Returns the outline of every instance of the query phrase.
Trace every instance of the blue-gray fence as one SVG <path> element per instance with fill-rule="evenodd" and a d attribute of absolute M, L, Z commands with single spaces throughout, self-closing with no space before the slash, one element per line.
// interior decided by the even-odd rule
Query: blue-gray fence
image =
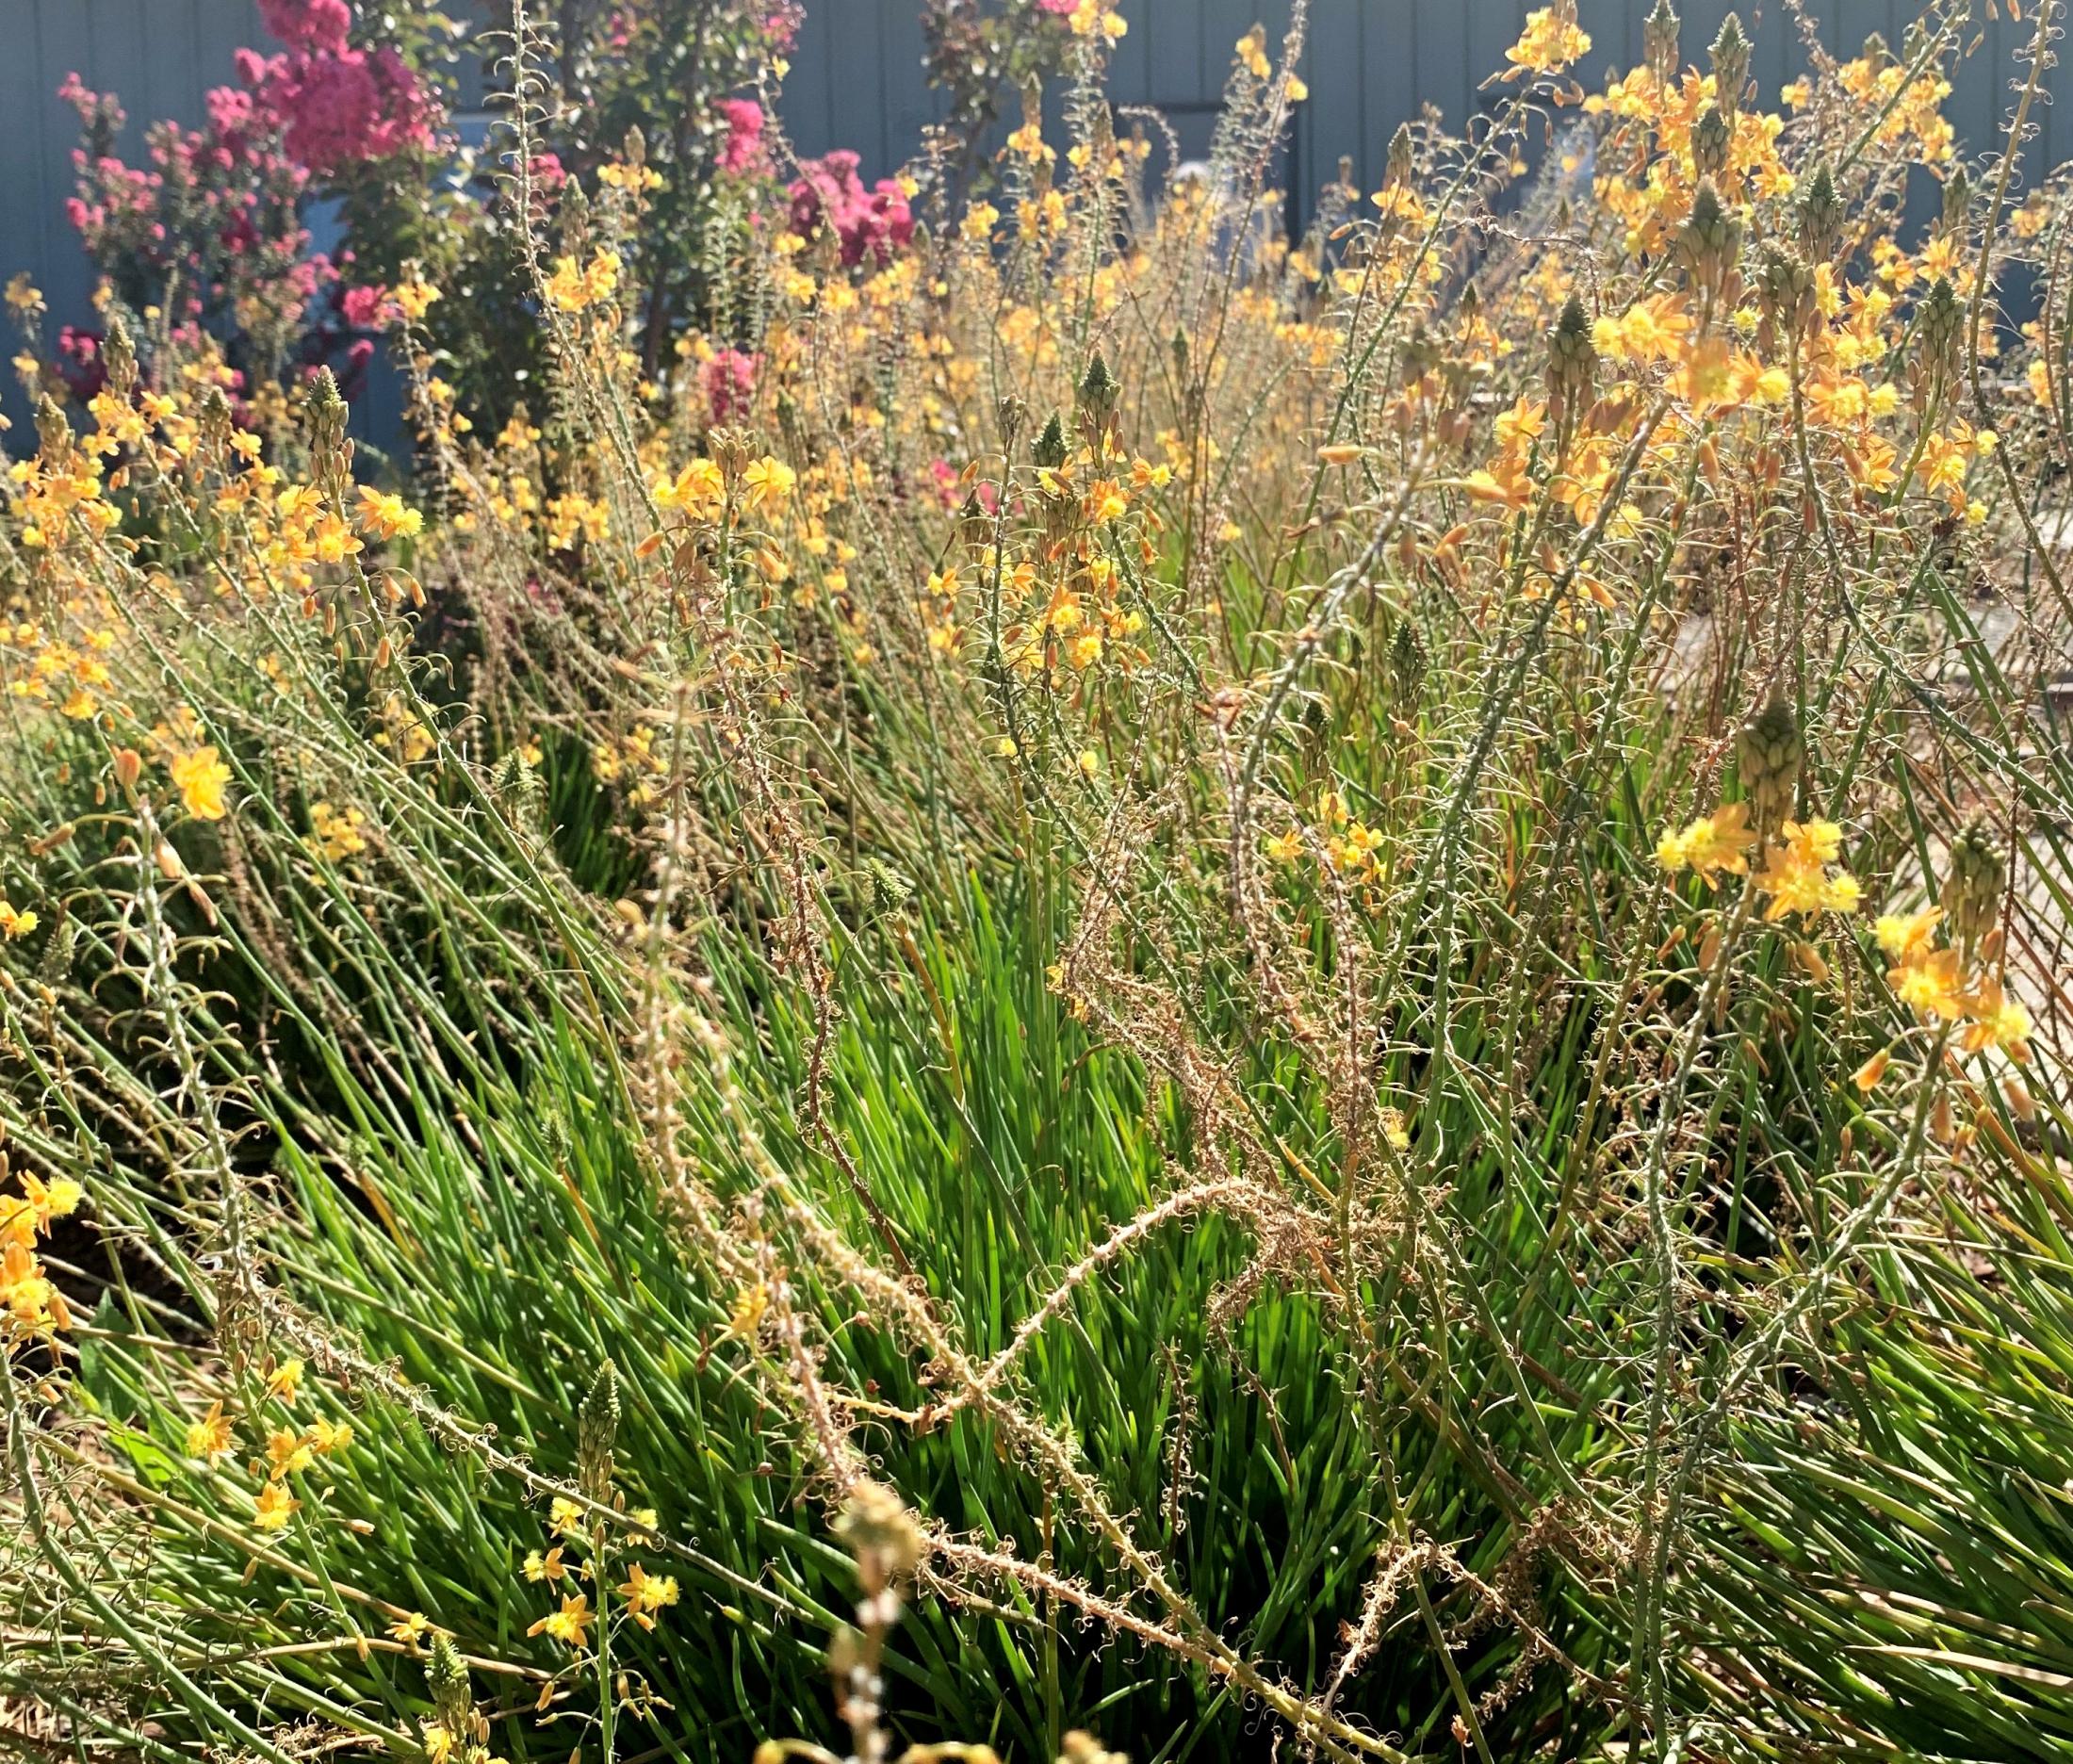
<path fill-rule="evenodd" d="M 84 317 L 91 277 L 64 217 L 77 121 L 55 92 L 68 71 L 121 97 L 131 115 L 131 148 L 145 121 L 164 117 L 197 122 L 206 89 L 232 79 L 232 49 L 260 40 L 253 0 L 0 0 L 0 279 L 24 269 L 47 293 L 57 323 Z M 1314 0 L 1304 72 L 1311 92 L 1296 115 L 1285 175 L 1298 197 L 1331 176 L 1344 155 L 1372 188 L 1396 125 L 1429 103 L 1456 122 L 1490 98 L 1482 84 L 1518 33 L 1528 0 Z M 848 145 L 861 154 L 867 177 L 891 171 L 913 151 L 938 106 L 922 74 L 919 0 L 809 0 L 783 106 L 787 128 L 802 154 Z M 1289 0 L 1121 0 L 1130 31 L 1118 47 L 1112 86 L 1116 100 L 1165 110 L 1189 155 L 1202 152 L 1236 41 L 1257 20 L 1278 43 Z M 1963 138 L 1976 147 L 1988 145 L 2006 115 L 2036 5 L 1999 0 L 1994 19 L 1974 0 L 1980 26 L 1948 108 Z M 1684 0 L 1686 55 L 1696 56 L 1734 3 L 1757 39 L 1755 74 L 1769 91 L 1800 70 L 1804 51 L 1781 0 Z M 1912 0 L 1806 0 L 1828 47 L 1853 49 L 1876 29 L 1896 44 L 1918 8 Z M 1590 83 L 1607 65 L 1633 65 L 1649 0 L 1581 0 L 1581 17 L 1595 44 L 1582 74 Z M 2073 155 L 2073 117 L 2065 129 L 2048 106 L 2027 154 L 2032 167 Z M 2071 76 L 2062 68 L 2049 77 L 2063 91 Z"/>

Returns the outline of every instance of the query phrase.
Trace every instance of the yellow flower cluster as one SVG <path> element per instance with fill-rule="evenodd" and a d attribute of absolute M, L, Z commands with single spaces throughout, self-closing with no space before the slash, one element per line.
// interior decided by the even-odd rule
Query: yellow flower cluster
<path fill-rule="evenodd" d="M 1854 913 L 1861 902 L 1861 887 L 1847 872 L 1831 869 L 1840 855 L 1841 828 L 1830 821 L 1785 822 L 1779 837 L 1768 842 L 1762 867 L 1752 874 L 1748 855 L 1762 841 L 1748 824 L 1748 804 L 1735 801 L 1662 836 L 1655 854 L 1661 868 L 1673 874 L 1690 869 L 1710 886 L 1725 875 L 1749 875 L 1753 886 L 1767 901 L 1764 918 L 1771 923 L 1795 915 L 1813 917 L 1827 912 Z"/>
<path fill-rule="evenodd" d="M 1930 906 L 1913 913 L 1880 916 L 1875 925 L 1879 945 L 1891 963 L 1887 977 L 1896 996 L 1925 1021 L 1965 1024 L 1960 1045 L 1967 1054 L 1998 1049 L 2019 1062 L 2029 1058 L 2028 1039 L 2033 1025 L 2029 1012 L 2019 1002 L 2008 997 L 2002 977 L 1968 970 L 1963 951 L 1936 942 L 1936 930 L 1945 915 L 1941 906 Z"/>
<path fill-rule="evenodd" d="M 1575 0 L 1556 0 L 1553 5 L 1528 11 L 1521 37 L 1505 53 L 1512 67 L 1508 78 L 1527 74 L 1548 74 L 1559 72 L 1590 53 L 1592 39 L 1578 25 Z"/>
<path fill-rule="evenodd" d="M 613 250 L 598 250 L 580 269 L 573 256 L 560 256 L 546 284 L 547 297 L 557 309 L 574 315 L 610 300 L 616 291 L 623 268 L 622 254 Z"/>
<path fill-rule="evenodd" d="M 20 1173 L 21 1193 L 0 1196 L 0 1359 L 19 1346 L 35 1340 L 49 1341 L 71 1325 L 67 1302 L 50 1278 L 37 1251 L 38 1242 L 48 1235 L 53 1220 L 73 1213 L 84 1195 L 78 1184 L 62 1178 L 46 1183 L 26 1170 Z"/>

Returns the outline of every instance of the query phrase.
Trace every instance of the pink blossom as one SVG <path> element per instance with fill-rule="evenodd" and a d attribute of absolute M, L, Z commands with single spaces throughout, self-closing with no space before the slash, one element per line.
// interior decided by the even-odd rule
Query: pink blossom
<path fill-rule="evenodd" d="M 867 193 L 857 174 L 858 155 L 851 150 L 837 150 L 817 160 L 801 161 L 802 175 L 789 186 L 792 230 L 808 237 L 825 223 L 840 240 L 841 262 L 851 266 L 860 263 L 868 251 L 881 265 L 912 238 L 913 220 L 904 192 L 895 179 L 882 179 Z"/>
<path fill-rule="evenodd" d="M 103 334 L 64 325 L 60 330 L 57 341 L 58 358 L 56 367 L 74 398 L 82 401 L 89 400 L 102 389 L 106 381 L 106 369 L 101 348 Z"/>
<path fill-rule="evenodd" d="M 347 0 L 259 0 L 259 10 L 265 28 L 283 42 L 317 54 L 341 54 L 347 49 L 352 19 Z"/>
<path fill-rule="evenodd" d="M 433 144 L 433 102 L 394 48 L 385 46 L 370 52 L 354 49 L 318 53 L 292 49 L 262 61 L 240 56 L 239 70 L 253 89 L 256 103 L 280 122 L 288 153 L 320 175 L 351 163 L 385 158 Z"/>
<path fill-rule="evenodd" d="M 340 310 L 347 323 L 357 329 L 371 329 L 379 327 L 384 321 L 387 292 L 385 286 L 356 286 L 345 290 L 340 297 Z"/>
<path fill-rule="evenodd" d="M 761 134 L 764 122 L 763 107 L 754 100 L 739 98 L 718 100 L 717 107 L 727 122 L 728 133 L 718 156 L 719 169 L 728 172 L 743 172 L 759 163 L 762 155 Z"/>
<path fill-rule="evenodd" d="M 729 347 L 718 351 L 701 367 L 700 378 L 714 423 L 723 423 L 746 410 L 752 398 L 760 359 Z"/>

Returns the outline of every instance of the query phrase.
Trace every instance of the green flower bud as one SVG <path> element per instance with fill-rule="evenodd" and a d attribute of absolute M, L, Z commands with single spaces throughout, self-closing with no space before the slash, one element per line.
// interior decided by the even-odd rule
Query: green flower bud
<path fill-rule="evenodd" d="M 1557 322 L 1548 335 L 1546 378 L 1551 412 L 1559 422 L 1589 400 L 1593 386 L 1598 357 L 1592 338 L 1590 318 L 1578 296 L 1572 292 Z"/>
<path fill-rule="evenodd" d="M 1390 688 L 1392 707 L 1399 717 L 1407 717 L 1420 703 L 1427 668 L 1427 658 L 1424 646 L 1412 621 L 1406 617 L 1398 623 L 1390 649 Z"/>
<path fill-rule="evenodd" d="M 1812 269 L 1787 247 L 1767 246 L 1756 283 L 1759 305 L 1770 340 L 1804 335 L 1819 318 L 1815 278 Z"/>
<path fill-rule="evenodd" d="M 1954 166 L 1943 184 L 1939 227 L 1945 235 L 1963 232 L 1969 200 L 1969 181 L 1963 166 Z"/>
<path fill-rule="evenodd" d="M 1097 350 L 1077 389 L 1080 409 L 1103 423 L 1115 410 L 1121 388 L 1101 351 Z"/>
<path fill-rule="evenodd" d="M 1738 737 L 1738 759 L 1742 786 L 1751 805 L 1751 824 L 1760 835 L 1771 836 L 1795 807 L 1798 784 L 1804 755 L 1804 740 L 1797 712 L 1780 691 L 1774 691 L 1763 709 L 1741 727 Z"/>
<path fill-rule="evenodd" d="M 137 360 L 133 338 L 120 313 L 111 318 L 101 353 L 109 387 L 119 397 L 126 400 L 137 383 Z"/>
<path fill-rule="evenodd" d="M 1675 250 L 1678 260 L 1700 288 L 1720 291 L 1738 264 L 1742 228 L 1725 207 L 1711 178 L 1702 180 L 1694 196 L 1691 211 L 1677 238 Z"/>
<path fill-rule="evenodd" d="M 1032 448 L 1032 458 L 1038 467 L 1055 469 L 1065 464 L 1069 450 L 1061 416 L 1054 410 Z"/>
<path fill-rule="evenodd" d="M 1706 107 L 1694 122 L 1691 130 L 1691 143 L 1695 166 L 1701 177 L 1710 179 L 1718 177 L 1726 171 L 1731 155 L 1733 137 L 1733 124 L 1727 112 L 1717 106 Z"/>
<path fill-rule="evenodd" d="M 1918 318 L 1918 367 L 1924 377 L 1952 377 L 1958 369 L 1965 312 L 1948 277 L 1939 277 L 1921 304 Z"/>
<path fill-rule="evenodd" d="M 1384 181 L 1386 186 L 1396 187 L 1407 184 L 1412 179 L 1415 163 L 1415 150 L 1413 138 L 1408 122 L 1401 122 L 1391 138 L 1386 157 Z"/>
<path fill-rule="evenodd" d="M 1644 22 L 1642 42 L 1644 63 L 1659 83 L 1668 84 L 1677 78 L 1681 57 L 1679 36 L 1681 21 L 1669 0 L 1657 0 L 1657 4 Z"/>
<path fill-rule="evenodd" d="M 2006 878 L 2005 864 L 1999 845 L 1982 821 L 1972 821 L 1953 844 L 1941 900 L 1951 934 L 1968 959 L 1997 923 Z"/>
<path fill-rule="evenodd" d="M 1797 213 L 1801 249 L 1810 262 L 1817 263 L 1831 260 L 1840 241 L 1847 214 L 1827 164 L 1819 164 L 1798 199 Z"/>
<path fill-rule="evenodd" d="M 892 1491 L 874 1481 L 858 1481 L 834 1528 L 855 1556 L 868 1592 L 875 1592 L 913 1573 L 921 1559 L 923 1542 L 919 1527 L 905 1502 Z"/>
<path fill-rule="evenodd" d="M 621 1416 L 615 1364 L 608 1359 L 601 1364 L 579 1408 L 577 1464 L 579 1483 L 590 1500 L 603 1502 L 609 1494 L 612 1464 L 612 1448 Z"/>
<path fill-rule="evenodd" d="M 1731 121 L 1735 117 L 1748 83 L 1751 61 L 1752 46 L 1737 13 L 1731 11 L 1726 16 L 1709 52 L 1715 85 L 1715 102 Z"/>
<path fill-rule="evenodd" d="M 471 1707 L 469 1673 L 450 1640 L 443 1633 L 434 1632 L 431 1642 L 425 1668 L 426 1687 L 440 1723 L 450 1734 L 459 1735 L 465 1728 Z"/>

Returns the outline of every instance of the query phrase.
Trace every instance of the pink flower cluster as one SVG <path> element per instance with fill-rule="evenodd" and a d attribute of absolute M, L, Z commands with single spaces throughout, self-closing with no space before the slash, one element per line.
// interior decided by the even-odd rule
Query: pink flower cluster
<path fill-rule="evenodd" d="M 213 304 L 243 302 L 282 316 L 298 310 L 332 274 L 327 259 L 307 253 L 309 238 L 297 212 L 309 174 L 282 155 L 273 133 L 254 111 L 250 93 L 223 88 L 207 94 L 208 126 L 194 132 L 166 122 L 147 131 L 148 166 L 131 166 L 110 151 L 126 120 L 115 99 L 92 91 L 73 73 L 58 91 L 81 115 L 86 143 L 73 154 L 78 190 L 67 203 L 68 217 L 90 252 L 106 266 L 123 260 L 158 273 L 178 265 L 182 302 L 176 322 L 198 321 Z"/>
<path fill-rule="evenodd" d="M 727 98 L 717 101 L 716 107 L 727 124 L 727 136 L 720 150 L 717 162 L 720 170 L 732 174 L 756 169 L 763 159 L 762 134 L 765 114 L 757 101 L 742 98 Z"/>
<path fill-rule="evenodd" d="M 881 265 L 911 239 L 915 224 L 905 194 L 896 179 L 881 179 L 867 192 L 858 175 L 859 155 L 851 150 L 837 150 L 820 159 L 801 161 L 802 175 L 789 186 L 792 231 L 808 237 L 824 224 L 840 239 L 842 263 L 855 266 L 869 253 Z"/>
<path fill-rule="evenodd" d="M 269 30 L 287 46 L 270 57 L 241 48 L 236 57 L 239 74 L 260 110 L 282 130 L 287 152 L 318 174 L 432 146 L 438 115 L 436 103 L 395 49 L 385 44 L 369 52 L 351 46 L 351 14 L 346 0 L 261 0 L 261 16 Z"/>
<path fill-rule="evenodd" d="M 700 372 L 701 384 L 709 403 L 712 422 L 719 425 L 748 410 L 754 389 L 760 358 L 729 347 L 720 351 L 702 365 Z"/>

